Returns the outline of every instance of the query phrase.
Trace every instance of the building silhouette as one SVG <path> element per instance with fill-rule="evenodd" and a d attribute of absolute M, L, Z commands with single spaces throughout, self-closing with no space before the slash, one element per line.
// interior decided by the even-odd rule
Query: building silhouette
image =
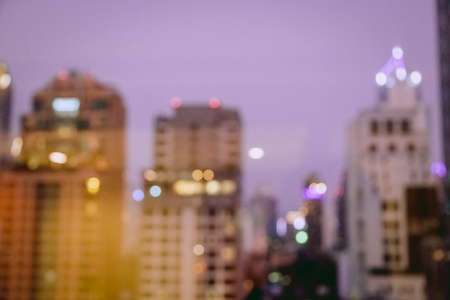
<path fill-rule="evenodd" d="M 143 173 L 145 198 L 141 202 L 141 242 L 139 262 L 138 299 L 208 299 L 212 298 L 229 299 L 237 299 L 241 288 L 239 264 L 240 260 L 240 238 L 237 215 L 240 202 L 241 152 L 241 123 L 239 113 L 234 110 L 221 107 L 219 99 L 211 99 L 208 105 L 182 105 L 180 99 L 173 99 L 174 114 L 170 116 L 160 116 L 156 118 L 154 145 L 154 166 Z"/>
<path fill-rule="evenodd" d="M 429 172 L 429 129 L 427 125 L 427 109 L 418 94 L 422 75 L 416 71 L 408 73 L 404 65 L 402 48 L 394 47 L 390 59 L 376 75 L 376 80 L 380 90 L 380 101 L 372 108 L 362 112 L 352 125 L 350 133 L 349 164 L 347 183 L 346 209 L 349 264 L 346 280 L 348 280 L 346 294 L 351 295 L 377 294 L 384 290 L 383 295 L 388 299 L 425 299 L 425 276 L 423 272 L 412 273 L 411 261 L 415 259 L 410 240 L 409 220 L 413 217 L 408 209 L 410 195 L 407 189 L 426 185 L 436 189 L 436 182 Z"/>
<path fill-rule="evenodd" d="M 16 146 L 14 166 L 0 174 L 0 262 L 0 299 L 118 299 L 121 229 L 121 219 L 124 165 L 125 111 L 121 98 L 115 90 L 98 82 L 90 75 L 63 72 L 35 94 L 32 103 L 32 111 L 22 117 L 20 141 Z"/>

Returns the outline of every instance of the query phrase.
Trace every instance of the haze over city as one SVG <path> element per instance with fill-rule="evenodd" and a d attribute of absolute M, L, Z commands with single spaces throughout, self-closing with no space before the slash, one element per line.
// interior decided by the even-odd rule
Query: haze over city
<path fill-rule="evenodd" d="M 238 108 L 243 118 L 245 195 L 249 196 L 259 184 L 267 184 L 280 200 L 280 210 L 284 211 L 296 206 L 300 198 L 299 185 L 307 174 L 315 170 L 328 183 L 330 192 L 334 192 L 340 173 L 345 169 L 348 125 L 359 111 L 375 104 L 378 94 L 374 78 L 376 73 L 388 59 L 393 46 L 401 45 L 405 52 L 405 62 L 409 70 L 418 70 L 423 74 L 422 97 L 429 107 L 432 125 L 432 158 L 440 159 L 439 103 L 435 8 L 434 1 L 403 0 L 355 1 L 200 1 L 150 1 L 138 0 L 122 2 L 94 0 L 86 1 L 66 1 L 50 0 L 32 1 L 0 0 L 0 58 L 7 63 L 14 77 L 13 125 L 16 133 L 19 116 L 29 111 L 32 94 L 59 71 L 73 69 L 90 73 L 115 87 L 122 94 L 127 110 L 128 159 L 129 163 L 128 175 L 131 186 L 138 186 L 141 168 L 151 165 L 153 119 L 156 114 L 170 111 L 170 98 L 178 96 L 186 103 L 207 102 L 210 97 L 219 97 L 224 105 Z M 264 159 L 252 161 L 245 154 L 251 146 L 261 146 L 265 151 Z"/>

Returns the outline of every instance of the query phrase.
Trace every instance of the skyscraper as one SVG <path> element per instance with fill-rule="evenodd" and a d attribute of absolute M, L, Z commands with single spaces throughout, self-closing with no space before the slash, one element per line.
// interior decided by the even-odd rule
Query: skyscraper
<path fill-rule="evenodd" d="M 0 252 L 0 299 L 117 299 L 119 267 L 122 198 L 124 163 L 124 140 L 125 112 L 121 98 L 115 90 L 98 82 L 91 76 L 72 72 L 60 74 L 45 87 L 36 93 L 32 102 L 32 111 L 23 117 L 21 127 L 21 137 L 14 151 L 16 158 L 15 167 L 0 174 Z"/>
<path fill-rule="evenodd" d="M 144 172 L 145 199 L 142 200 L 140 270 L 138 299 L 237 299 L 240 286 L 239 278 L 240 238 L 237 221 L 237 215 L 240 202 L 240 183 L 241 123 L 239 113 L 233 109 L 222 108 L 218 99 L 211 99 L 207 106 L 182 105 L 179 99 L 173 99 L 174 115 L 157 117 L 155 125 L 154 167 Z"/>
<path fill-rule="evenodd" d="M 4 162 L 8 154 L 10 122 L 11 108 L 11 76 L 8 72 L 6 65 L 0 62 L 0 167 Z"/>
<path fill-rule="evenodd" d="M 352 291 L 363 293 L 367 287 L 372 292 L 378 293 L 381 288 L 386 288 L 386 283 L 392 284 L 388 289 L 392 291 L 403 290 L 404 294 L 385 295 L 389 299 L 424 299 L 424 277 L 420 275 L 402 275 L 410 269 L 410 252 L 408 236 L 408 223 L 407 186 L 430 185 L 433 181 L 429 171 L 429 130 L 427 126 L 427 112 L 425 106 L 418 96 L 418 89 L 421 79 L 420 73 L 415 71 L 408 74 L 403 61 L 403 50 L 396 46 L 392 52 L 392 57 L 376 75 L 376 81 L 380 89 L 380 99 L 376 106 L 361 113 L 352 125 L 350 135 L 347 209 L 346 213 L 348 218 L 347 229 L 349 257 L 349 283 L 347 294 Z M 386 278 L 390 272 L 394 272 L 396 276 Z"/>

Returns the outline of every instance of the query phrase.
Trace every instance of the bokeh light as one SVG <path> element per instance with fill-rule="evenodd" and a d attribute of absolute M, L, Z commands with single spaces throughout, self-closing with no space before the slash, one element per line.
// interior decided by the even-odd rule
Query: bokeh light
<path fill-rule="evenodd" d="M 209 182 L 206 185 L 206 192 L 211 195 L 215 195 L 219 193 L 220 191 L 220 183 L 214 180 Z"/>
<path fill-rule="evenodd" d="M 442 162 L 436 161 L 438 162 L 433 162 L 431 165 L 430 170 L 432 174 L 441 178 L 443 178 L 446 176 L 447 172 L 447 170 L 445 164 Z"/>
<path fill-rule="evenodd" d="M 59 164 L 65 164 L 67 161 L 67 156 L 65 153 L 59 152 L 53 152 L 49 154 L 49 159 L 52 163 Z"/>
<path fill-rule="evenodd" d="M 157 185 L 154 185 L 150 187 L 149 192 L 152 197 L 156 197 L 155 198 L 160 196 L 162 192 L 162 191 L 161 187 Z"/>
<path fill-rule="evenodd" d="M 407 72 L 405 68 L 397 68 L 395 72 L 397 79 L 401 81 L 405 80 L 407 77 Z"/>
<path fill-rule="evenodd" d="M 248 156 L 252 159 L 258 160 L 264 157 L 264 150 L 262 148 L 258 147 L 252 147 L 248 152 Z"/>
<path fill-rule="evenodd" d="M 296 217 L 293 223 L 294 228 L 297 230 L 301 230 L 305 228 L 306 226 L 306 221 L 305 217 L 297 216 L 299 217 Z"/>
<path fill-rule="evenodd" d="M 149 169 L 144 172 L 144 178 L 148 181 L 155 181 L 157 178 L 157 174 L 154 170 L 150 169 Z"/>
<path fill-rule="evenodd" d="M 214 171 L 210 169 L 208 169 L 203 172 L 203 177 L 206 181 L 210 181 L 214 179 Z"/>
<path fill-rule="evenodd" d="M 209 102 L 208 104 L 209 108 L 213 109 L 217 109 L 220 108 L 221 104 L 221 102 L 218 98 L 214 97 L 212 97 Z"/>
<path fill-rule="evenodd" d="M 299 244 L 303 244 L 307 243 L 309 237 L 308 236 L 307 232 L 303 231 L 299 231 L 299 233 L 298 231 L 295 237 L 297 243 Z"/>
<path fill-rule="evenodd" d="M 88 192 L 88 193 L 92 194 L 96 194 L 99 192 L 100 188 L 100 182 L 99 178 L 95 177 L 91 177 L 87 179 L 86 184 L 86 188 Z"/>
<path fill-rule="evenodd" d="M 410 80 L 413 85 L 418 85 L 420 84 L 422 80 L 422 76 L 420 72 L 418 71 L 413 71 L 410 75 Z"/>
<path fill-rule="evenodd" d="M 281 280 L 282 276 L 281 273 L 277 272 L 272 272 L 268 274 L 268 281 L 271 283 L 277 283 Z"/>
<path fill-rule="evenodd" d="M 143 200 L 145 196 L 144 192 L 140 189 L 135 189 L 132 194 L 132 197 L 135 201 L 139 202 Z"/>
<path fill-rule="evenodd" d="M 171 100 L 171 106 L 173 109 L 177 109 L 181 107 L 182 106 L 182 102 L 181 98 L 177 97 L 173 97 Z"/>
<path fill-rule="evenodd" d="M 199 256 L 203 255 L 205 251 L 204 246 L 200 244 L 196 244 L 193 248 L 193 251 L 194 255 Z"/>
<path fill-rule="evenodd" d="M 395 46 L 392 50 L 392 56 L 396 59 L 398 60 L 403 58 L 404 52 L 402 48 L 398 46 Z"/>
<path fill-rule="evenodd" d="M 11 75 L 7 73 L 0 75 L 0 89 L 4 89 L 8 88 L 12 80 L 11 77 Z"/>
<path fill-rule="evenodd" d="M 203 172 L 201 170 L 197 169 L 196 169 L 192 172 L 192 176 L 193 180 L 197 181 L 201 181 L 203 178 Z"/>
<path fill-rule="evenodd" d="M 387 82 L 387 76 L 386 74 L 382 72 L 378 72 L 375 77 L 375 82 L 376 80 L 377 85 L 382 86 L 384 86 Z"/>

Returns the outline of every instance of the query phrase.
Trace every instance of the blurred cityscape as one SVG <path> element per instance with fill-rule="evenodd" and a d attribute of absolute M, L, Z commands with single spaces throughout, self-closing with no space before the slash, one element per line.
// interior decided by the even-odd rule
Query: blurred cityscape
<path fill-rule="evenodd" d="M 64 70 L 50 78 L 43 78 L 41 86 L 28 101 L 28 112 L 17 121 L 11 117 L 15 89 L 21 87 L 5 60 L 0 67 L 0 300 L 275 300 L 288 299 L 311 300 L 450 300 L 450 177 L 447 173 L 450 160 L 450 1 L 437 1 L 437 30 L 439 34 L 443 161 L 433 161 L 429 109 L 421 97 L 422 72 L 408 69 L 405 58 L 406 50 L 396 45 L 386 51 L 386 61 L 379 61 L 380 69 L 373 71 L 376 102 L 348 120 L 347 151 L 337 191 L 332 193 L 322 174 L 313 172 L 304 178 L 298 178 L 298 198 L 286 214 L 280 210 L 278 197 L 265 184 L 250 192 L 249 199 L 244 199 L 245 188 L 243 157 L 264 163 L 265 151 L 258 145 L 243 147 L 245 115 L 236 107 L 229 107 L 224 99 L 214 97 L 192 102 L 176 96 L 169 100 L 171 114 L 152 114 L 153 157 L 151 165 L 141 165 L 138 186 L 127 184 L 127 105 L 118 90 L 89 73 L 77 70 Z M 335 202 L 334 227 L 327 226 L 324 201 Z M 14 135 L 11 129 L 13 124 L 19 124 L 19 135 Z M 325 242 L 325 236 L 333 236 L 331 244 Z"/>

